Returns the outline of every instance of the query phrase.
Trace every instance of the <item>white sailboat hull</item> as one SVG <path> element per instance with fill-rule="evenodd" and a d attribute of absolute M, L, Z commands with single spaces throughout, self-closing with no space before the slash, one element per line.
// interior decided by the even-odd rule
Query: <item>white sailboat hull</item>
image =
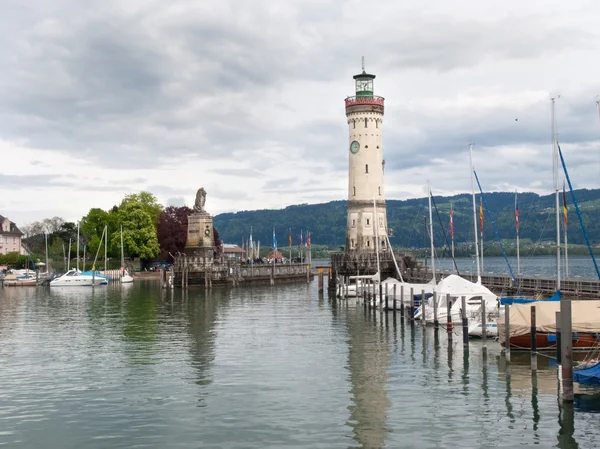
<path fill-rule="evenodd" d="M 51 281 L 50 284 L 51 287 L 62 287 L 97 286 L 108 285 L 108 282 L 106 278 L 82 274 L 80 271 L 72 269 L 63 275 Z"/>
<path fill-rule="evenodd" d="M 127 283 L 133 283 L 133 279 L 130 275 L 126 274 L 127 275 L 122 276 L 120 280 L 120 281 L 122 284 Z"/>

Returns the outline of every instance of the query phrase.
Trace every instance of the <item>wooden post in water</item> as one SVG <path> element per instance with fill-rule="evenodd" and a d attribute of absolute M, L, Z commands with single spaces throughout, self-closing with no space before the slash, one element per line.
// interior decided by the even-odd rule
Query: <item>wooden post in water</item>
<path fill-rule="evenodd" d="M 401 295 L 400 302 L 400 314 L 402 322 L 403 324 L 404 320 L 405 311 L 404 308 L 404 299 L 403 301 L 404 293 L 404 287 L 405 286 L 401 285 L 400 290 L 400 297 Z M 396 309 L 395 305 L 394 306 Z"/>
<path fill-rule="evenodd" d="M 385 290 L 385 309 L 386 311 L 389 310 L 388 295 L 388 290 L 389 284 L 386 283 Z"/>
<path fill-rule="evenodd" d="M 306 272 L 307 276 L 306 280 L 307 284 L 310 283 L 310 273 L 311 267 L 310 263 L 306 265 Z"/>
<path fill-rule="evenodd" d="M 438 299 L 437 292 L 434 291 L 433 296 L 433 304 L 434 318 L 433 322 L 434 326 L 434 331 L 436 334 L 439 328 L 438 313 Z"/>
<path fill-rule="evenodd" d="M 571 301 L 561 297 L 561 338 L 562 376 L 562 402 L 573 402 L 574 398 L 573 383 L 573 351 L 572 344 L 573 340 L 572 335 L 572 316 Z"/>
<path fill-rule="evenodd" d="M 507 362 L 510 362 L 511 356 L 510 351 L 511 353 L 510 336 L 510 306 L 507 304 L 504 305 L 505 321 L 505 357 Z"/>
<path fill-rule="evenodd" d="M 486 305 L 485 301 L 482 296 L 481 307 L 481 315 L 482 337 L 482 353 L 485 358 L 487 355 L 487 336 Z"/>
<path fill-rule="evenodd" d="M 182 290 L 185 289 L 185 285 L 184 270 L 184 260 L 185 256 L 182 256 L 180 260 L 181 281 L 181 286 Z"/>
<path fill-rule="evenodd" d="M 531 371 L 532 375 L 537 373 L 537 350 L 536 331 L 537 333 L 536 324 L 536 310 L 535 306 L 531 306 L 531 314 L 530 318 L 531 322 L 530 334 L 531 340 L 530 339 L 531 351 Z"/>
<path fill-rule="evenodd" d="M 409 315 L 409 319 L 412 323 L 414 320 L 414 290 L 412 286 L 410 289 L 410 304 Z"/>
<path fill-rule="evenodd" d="M 562 356 L 561 349 L 561 313 L 562 312 L 559 311 L 555 312 L 556 322 L 556 358 L 558 366 L 558 371 L 562 370 L 561 369 L 561 360 Z"/>
<path fill-rule="evenodd" d="M 463 342 L 463 347 L 465 351 L 468 351 L 469 344 L 468 331 L 468 320 L 466 312 L 466 297 L 462 295 L 461 300 L 461 316 L 462 320 Z"/>
<path fill-rule="evenodd" d="M 324 282 L 323 273 L 322 269 L 318 269 L 318 292 L 321 293 L 323 292 L 323 284 Z"/>
<path fill-rule="evenodd" d="M 446 294 L 447 314 L 447 331 L 449 343 L 449 345 L 451 345 L 453 329 L 453 324 L 451 311 L 450 302 L 450 294 Z"/>
<path fill-rule="evenodd" d="M 425 291 L 421 289 L 421 307 L 422 311 L 421 316 L 421 322 L 424 330 L 426 327 L 426 306 L 424 296 L 425 298 Z"/>

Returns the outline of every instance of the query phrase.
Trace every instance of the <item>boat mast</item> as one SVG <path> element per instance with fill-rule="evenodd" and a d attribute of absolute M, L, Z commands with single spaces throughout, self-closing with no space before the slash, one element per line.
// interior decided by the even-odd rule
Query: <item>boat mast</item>
<path fill-rule="evenodd" d="M 124 268 L 124 255 L 123 240 L 122 227 L 122 223 L 120 226 L 120 231 L 121 249 L 121 270 L 125 269 Z"/>
<path fill-rule="evenodd" d="M 474 180 L 472 156 L 472 143 L 469 144 L 470 168 L 471 172 L 470 174 L 471 178 L 471 182 L 473 213 L 473 219 L 475 239 L 476 264 L 477 270 L 477 282 L 481 284 L 481 275 L 479 259 L 478 238 L 477 220 L 476 209 L 476 202 L 474 186 Z"/>
<path fill-rule="evenodd" d="M 431 262 L 432 271 L 433 275 L 434 285 L 437 285 L 436 275 L 435 268 L 434 242 L 433 230 L 432 211 L 432 205 L 431 197 L 432 195 L 429 180 L 427 184 L 428 189 L 429 209 L 429 226 L 430 240 Z"/>
<path fill-rule="evenodd" d="M 458 271 L 455 262 L 455 255 L 454 234 L 453 213 L 452 203 L 450 203 L 450 223 L 451 229 L 450 227 L 451 235 L 451 251 L 452 259 L 454 263 L 453 270 L 454 272 L 455 270 L 458 275 Z"/>
<path fill-rule="evenodd" d="M 104 229 L 105 235 L 105 242 L 104 261 L 104 275 L 106 275 L 107 271 L 107 247 L 108 235 L 107 230 L 107 226 L 106 224 Z"/>
<path fill-rule="evenodd" d="M 379 249 L 379 245 L 378 241 L 379 237 L 378 232 L 378 224 L 379 222 L 377 214 L 376 202 L 376 198 L 374 197 L 373 203 L 374 207 L 374 222 L 373 224 L 375 228 L 375 246 L 376 250 L 377 268 L 377 277 L 378 283 L 381 279 L 380 268 Z"/>
<path fill-rule="evenodd" d="M 559 163 L 557 140 L 557 134 L 555 112 L 555 97 L 551 97 L 551 108 L 552 130 L 553 161 L 553 176 L 555 191 L 555 204 L 556 226 L 556 242 L 557 272 L 556 291 L 560 290 L 561 284 L 561 254 L 560 231 L 559 193 L 559 177 L 558 173 Z"/>
<path fill-rule="evenodd" d="M 520 222 L 519 224 L 518 201 L 518 193 L 515 189 L 515 207 L 516 229 L 516 242 L 517 264 L 517 274 L 519 277 L 521 273 L 520 266 L 520 251 L 519 232 L 519 228 Z"/>
<path fill-rule="evenodd" d="M 50 272 L 49 271 L 48 262 L 48 234 L 49 233 L 45 232 L 45 255 L 46 273 Z"/>
<path fill-rule="evenodd" d="M 72 242 L 71 243 L 71 238 L 69 238 L 69 245 L 67 261 L 67 271 L 71 270 L 70 269 L 70 258 Z"/>
<path fill-rule="evenodd" d="M 567 230 L 568 226 L 567 207 L 566 198 L 565 181 L 563 181 L 563 221 L 564 243 L 565 265 L 565 270 L 564 275 L 567 280 L 569 275 L 568 252 L 568 239 Z"/>
<path fill-rule="evenodd" d="M 76 258 L 76 266 L 78 272 L 79 270 L 79 238 L 80 234 L 79 225 L 79 220 L 77 223 L 77 240 L 76 249 L 77 253 Z"/>

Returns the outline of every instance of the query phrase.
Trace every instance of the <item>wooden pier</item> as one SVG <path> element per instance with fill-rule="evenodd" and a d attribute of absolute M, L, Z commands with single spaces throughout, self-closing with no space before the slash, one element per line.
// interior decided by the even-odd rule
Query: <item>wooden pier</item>
<path fill-rule="evenodd" d="M 600 299 L 600 281 L 577 279 L 561 279 L 561 292 L 568 297 L 584 299 Z M 525 276 L 517 276 L 517 281 L 522 293 L 532 295 L 540 294 L 545 295 L 552 295 L 556 290 L 556 279 L 548 278 Z M 511 277 L 507 275 L 481 275 L 481 283 L 497 294 L 513 295 L 517 295 L 517 290 L 514 285 Z M 432 275 L 431 271 L 421 268 L 407 269 L 404 273 L 405 281 L 417 283 L 428 282 L 432 279 Z M 473 282 L 477 282 L 477 275 L 470 273 L 460 273 L 462 277 Z M 449 271 L 436 271 L 436 278 L 439 279 L 453 273 Z"/>
<path fill-rule="evenodd" d="M 186 257 L 182 257 L 177 260 L 173 268 L 174 286 L 186 288 L 188 286 L 196 285 L 208 288 L 219 286 L 234 286 L 252 284 L 268 284 L 273 285 L 281 283 L 300 282 L 310 282 L 318 270 L 306 264 L 273 263 L 267 264 L 242 264 L 236 261 L 225 261 L 221 263 L 215 263 L 200 269 L 189 262 Z"/>

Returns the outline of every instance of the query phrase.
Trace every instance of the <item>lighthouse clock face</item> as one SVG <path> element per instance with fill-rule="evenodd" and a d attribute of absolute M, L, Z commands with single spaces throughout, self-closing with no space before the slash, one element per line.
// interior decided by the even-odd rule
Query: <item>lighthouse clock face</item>
<path fill-rule="evenodd" d="M 358 141 L 353 141 L 350 146 L 350 149 L 351 153 L 356 154 L 359 150 L 360 149 L 360 145 Z"/>

